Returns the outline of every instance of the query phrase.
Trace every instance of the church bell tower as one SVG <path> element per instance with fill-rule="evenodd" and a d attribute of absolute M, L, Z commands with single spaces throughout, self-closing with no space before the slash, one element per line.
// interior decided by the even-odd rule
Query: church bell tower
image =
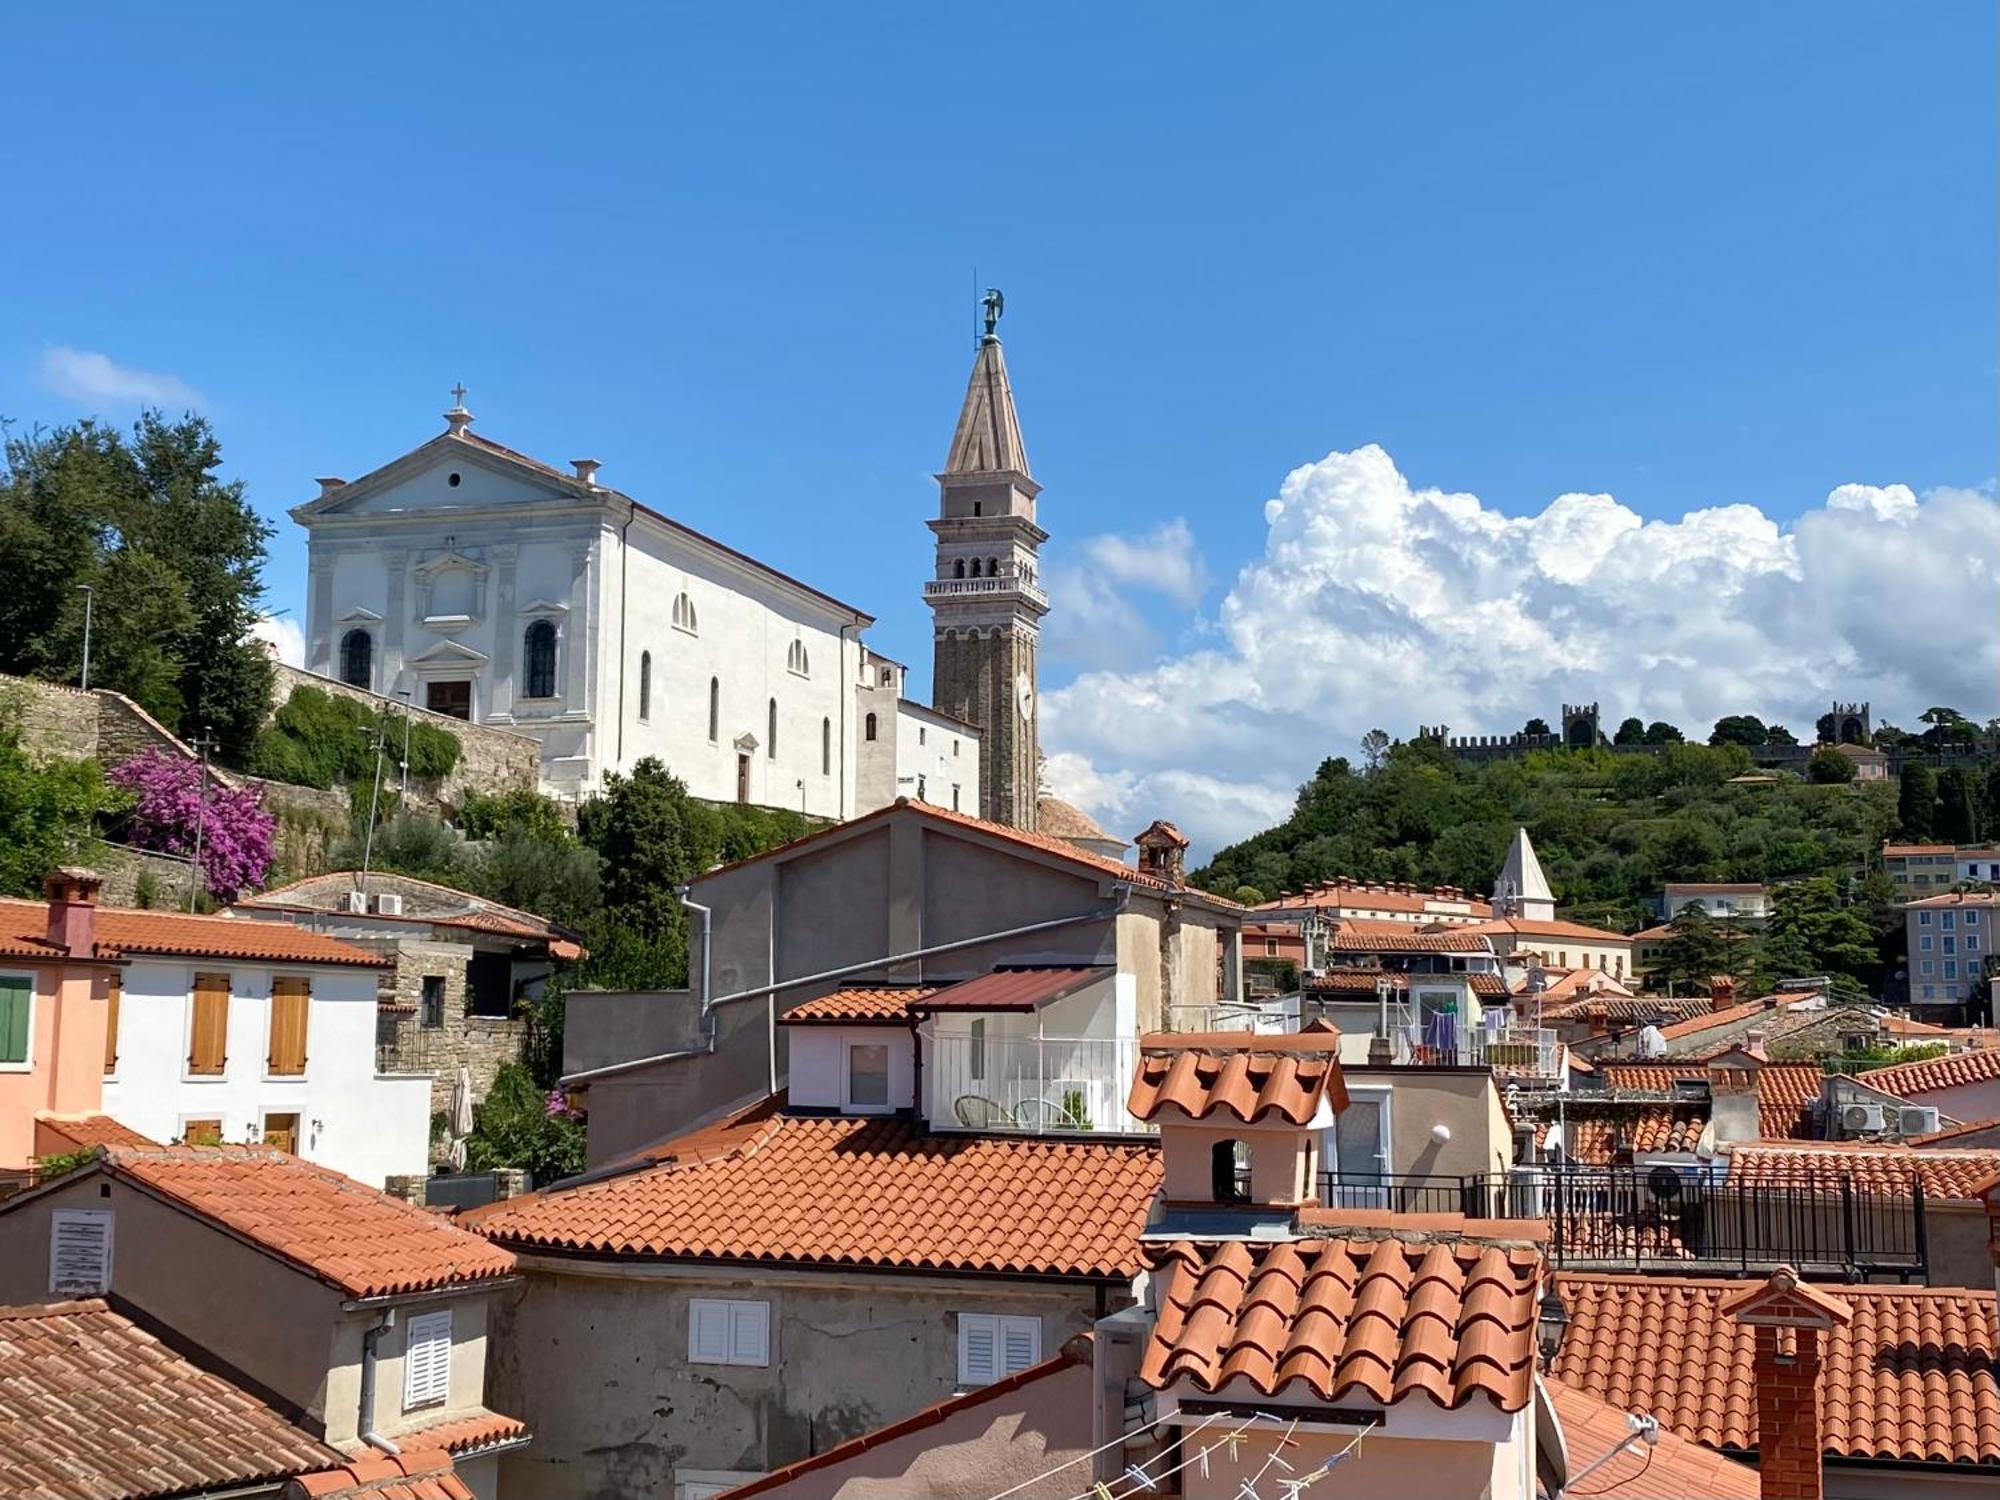
<path fill-rule="evenodd" d="M 934 621 L 933 707 L 981 728 L 980 811 L 986 819 L 1026 830 L 1036 828 L 1039 762 L 1036 664 L 1040 621 L 1050 606 L 1038 578 L 1038 548 L 1048 535 L 1035 524 L 1037 484 L 1031 476 L 1000 339 L 995 331 L 1004 305 L 1000 292 L 989 289 L 984 300 L 985 327 L 944 470 L 936 476 L 941 490 L 939 516 L 928 523 L 937 537 L 934 578 L 923 589 Z"/>

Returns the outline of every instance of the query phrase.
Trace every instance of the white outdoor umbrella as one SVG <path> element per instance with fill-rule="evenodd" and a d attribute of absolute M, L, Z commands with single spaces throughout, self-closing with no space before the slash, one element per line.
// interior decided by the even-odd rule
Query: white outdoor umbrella
<path fill-rule="evenodd" d="M 446 1159 L 453 1172 L 463 1172 L 466 1166 L 467 1150 L 464 1138 L 460 1137 L 451 1140 L 446 1152 Z"/>
<path fill-rule="evenodd" d="M 449 1125 L 453 1135 L 461 1138 L 470 1134 L 474 1126 L 472 1092 L 472 1084 L 468 1068 L 461 1063 L 451 1095 Z"/>

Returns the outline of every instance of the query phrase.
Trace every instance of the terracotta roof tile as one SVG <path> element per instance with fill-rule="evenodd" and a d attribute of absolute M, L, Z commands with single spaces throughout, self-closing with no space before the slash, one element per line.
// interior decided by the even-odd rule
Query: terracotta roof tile
<path fill-rule="evenodd" d="M 1582 941 L 1626 945 L 1634 940 L 1628 935 L 1565 920 L 1546 920 L 1510 917 L 1501 917 L 1471 924 L 1459 930 L 1477 933 L 1494 933 L 1505 932 L 1530 937 L 1568 938 Z"/>
<path fill-rule="evenodd" d="M 1224 1112 L 1246 1123 L 1274 1115 L 1294 1125 L 1307 1125 L 1329 1098 L 1336 1111 L 1346 1106 L 1346 1094 L 1339 1063 L 1339 1033 L 1327 1029 L 1277 1035 L 1241 1032 L 1149 1034 L 1141 1038 L 1139 1060 L 1128 1101 L 1129 1112 L 1138 1119 L 1152 1121 L 1169 1105 L 1198 1120 Z"/>
<path fill-rule="evenodd" d="M 1294 909 L 1305 906 L 1341 910 L 1350 908 L 1447 916 L 1459 914 L 1436 911 L 1437 906 L 1464 907 L 1463 915 L 1483 919 L 1491 916 L 1491 904 L 1486 900 L 1467 893 L 1418 889 L 1401 890 L 1344 880 L 1330 882 L 1302 893 L 1287 895 L 1260 904 L 1259 909 Z"/>
<path fill-rule="evenodd" d="M 1670 1042 L 1688 1037 L 1718 1027 L 1736 1025 L 1773 1008 L 1761 999 L 1757 999 L 1719 1009 L 1706 1009 L 1662 1028 L 1664 1037 Z"/>
<path fill-rule="evenodd" d="M 461 1456 L 483 1450 L 502 1443 L 512 1443 L 529 1435 L 527 1425 L 521 1419 L 482 1409 L 470 1414 L 464 1414 L 398 1434 L 398 1442 L 405 1446 L 418 1441 L 425 1447 Z"/>
<path fill-rule="evenodd" d="M 340 1455 L 220 1377 L 202 1371 L 97 1299 L 0 1309 L 0 1464 L 7 1494 L 41 1500 L 98 1500 L 171 1495 L 271 1481 L 339 1461 Z"/>
<path fill-rule="evenodd" d="M 1813 1132 L 1808 1106 L 1820 1097 L 1824 1073 L 1817 1063 L 1765 1063 L 1758 1071 L 1758 1097 L 1761 1134 L 1767 1139 L 1810 1138 Z M 1700 1063 L 1600 1063 L 1598 1068 L 1606 1088 L 1670 1093 L 1676 1079 L 1707 1079 L 1707 1067 Z"/>
<path fill-rule="evenodd" d="M 427 1290 L 510 1275 L 515 1267 L 512 1255 L 447 1220 L 317 1164 L 267 1147 L 181 1146 L 148 1150 L 112 1148 L 99 1166 L 209 1219 L 356 1298 Z"/>
<path fill-rule="evenodd" d="M 345 1464 L 296 1477 L 285 1488 L 283 1500 L 476 1500 L 475 1493 L 455 1471 L 450 1454 L 436 1448 L 414 1451 L 407 1449 L 395 1456 L 373 1451 L 350 1458 Z"/>
<path fill-rule="evenodd" d="M 1374 997 L 1378 980 L 1386 977 L 1394 990 L 1407 989 L 1413 979 L 1470 980 L 1474 994 L 1482 998 L 1507 998 L 1511 993 L 1503 978 L 1495 973 L 1480 972 L 1442 976 L 1429 976 L 1375 968 L 1344 967 L 1325 970 L 1306 979 L 1302 987 L 1304 992 L 1319 995 Z"/>
<path fill-rule="evenodd" d="M 1405 922 L 1376 919 L 1340 919 L 1331 935 L 1330 948 L 1335 953 L 1420 952 L 1449 953 L 1492 953 L 1490 939 L 1459 926 L 1436 931 L 1422 931 Z"/>
<path fill-rule="evenodd" d="M 1699 1104 L 1666 1104 L 1632 1101 L 1625 1108 L 1571 1108 L 1566 1119 L 1565 1159 L 1584 1164 L 1611 1164 L 1620 1146 L 1638 1153 L 1693 1153 L 1709 1121 L 1706 1107 Z M 1553 1119 L 1536 1121 L 1536 1142 L 1541 1147 Z"/>
<path fill-rule="evenodd" d="M 771 1098 L 717 1125 L 668 1142 L 647 1153 L 656 1163 L 610 1179 L 505 1200 L 463 1216 L 460 1222 L 523 1252 L 540 1250 L 621 1258 L 634 1257 L 1124 1278 L 1141 1268 L 1137 1239 L 1162 1178 L 1156 1143 L 927 1134 L 905 1119 L 800 1117 L 781 1114 Z"/>
<path fill-rule="evenodd" d="M 1636 1025 L 1659 1019 L 1671 1022 L 1709 1013 L 1711 1002 L 1706 998 L 1671 999 L 1658 997 L 1605 995 L 1583 996 L 1554 1005 L 1547 1005 L 1545 996 L 1544 1020 L 1601 1019 L 1623 1025 Z"/>
<path fill-rule="evenodd" d="M 107 1115 L 99 1113 L 67 1117 L 43 1113 L 35 1116 L 39 1134 L 55 1136 L 68 1143 L 70 1151 L 78 1151 L 100 1146 L 121 1146 L 157 1149 L 161 1144 L 142 1135 Z M 43 1150 L 42 1155 L 53 1154 Z"/>
<path fill-rule="evenodd" d="M 277 961 L 298 964 L 330 964 L 376 968 L 388 967 L 393 960 L 331 937 L 302 929 L 290 923 L 100 906 L 92 919 L 97 956 L 116 959 L 136 955 Z M 57 957 L 45 940 L 47 905 L 42 902 L 0 897 L 0 950 L 15 956 Z"/>
<path fill-rule="evenodd" d="M 1271 1243 L 1179 1241 L 1158 1250 L 1154 1260 L 1161 1287 L 1157 1321 L 1141 1365 L 1140 1379 L 1162 1390 L 1183 1378 L 1206 1393 L 1240 1377 L 1261 1394 L 1275 1396 L 1298 1381 L 1325 1402 L 1354 1393 L 1387 1405 L 1418 1393 L 1450 1409 L 1483 1395 L 1504 1411 L 1520 1411 L 1532 1397 L 1536 1343 L 1536 1289 L 1542 1261 L 1538 1250 L 1466 1243 L 1412 1244 L 1396 1239 L 1330 1237 Z"/>
<path fill-rule="evenodd" d="M 1904 903 L 1904 908 L 1924 910 L 1945 908 L 1972 907 L 1987 908 L 2000 906 L 2000 891 L 1984 891 L 1950 892 Z"/>
<path fill-rule="evenodd" d="M 2000 1131 L 2000 1116 L 1966 1121 L 1942 1127 L 1938 1130 L 1904 1138 L 1904 1145 L 1921 1146 L 1944 1144 L 1970 1136 Z"/>
<path fill-rule="evenodd" d="M 1892 1065 L 1858 1074 L 1857 1079 L 1876 1089 L 1902 1097 L 1989 1082 L 2000 1083 L 2000 1048 L 1982 1048 L 1976 1050 L 1947 1054 L 1917 1061 Z"/>
<path fill-rule="evenodd" d="M 815 998 L 786 1012 L 779 1019 L 782 1024 L 902 1024 L 908 1022 L 910 1005 L 936 992 L 937 986 L 855 986 Z"/>
<path fill-rule="evenodd" d="M 1629 1448 L 1571 1493 L 1612 1496 L 1625 1500 L 1757 1500 L 1761 1492 L 1758 1470 L 1699 1446 L 1663 1427 L 1655 1445 Z M 1572 1476 L 1631 1436 L 1625 1411 L 1558 1379 L 1545 1382 L 1562 1434 Z"/>
<path fill-rule="evenodd" d="M 1853 1313 L 1850 1322 L 1821 1334 L 1826 1454 L 1831 1457 L 2000 1465 L 2000 1387 L 1995 1380 L 1996 1312 L 1992 1290 L 1841 1285 L 1834 1291 Z M 1556 1282 L 1571 1321 L 1552 1371 L 1556 1378 L 1620 1407 L 1649 1411 L 1676 1434 L 1715 1449 L 1749 1451 L 1757 1445 L 1757 1417 L 1752 1372 L 1753 1330 L 1722 1313 L 1722 1303 L 1745 1286 L 1744 1282 L 1562 1274 Z"/>
<path fill-rule="evenodd" d="M 1772 1179 L 1795 1180 L 1805 1174 L 1854 1183 L 1857 1192 L 1907 1196 L 1913 1180 L 1921 1184 L 1927 1199 L 1970 1199 L 1975 1187 L 2000 1169 L 2000 1149 L 1920 1150 L 1892 1143 L 1799 1141 L 1776 1144 L 1743 1141 L 1730 1148 L 1730 1181 L 1749 1183 Z"/>

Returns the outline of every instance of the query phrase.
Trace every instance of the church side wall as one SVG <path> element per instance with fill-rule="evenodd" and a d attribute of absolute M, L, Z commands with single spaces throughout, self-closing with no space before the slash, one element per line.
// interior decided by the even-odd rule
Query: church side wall
<path fill-rule="evenodd" d="M 897 792 L 954 810 L 976 815 L 980 807 L 980 736 L 916 704 L 906 701 L 897 705 L 895 733 Z"/>

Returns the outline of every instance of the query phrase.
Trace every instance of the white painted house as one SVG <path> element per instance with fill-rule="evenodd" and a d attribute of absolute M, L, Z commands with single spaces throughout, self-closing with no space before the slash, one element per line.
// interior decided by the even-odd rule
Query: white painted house
<path fill-rule="evenodd" d="M 96 913 L 97 950 L 123 958 L 107 999 L 102 1111 L 154 1141 L 269 1142 L 376 1187 L 393 1174 L 418 1174 L 428 1169 L 432 1081 L 428 1075 L 381 1075 L 376 1072 L 377 979 L 387 961 L 359 948 L 291 925 L 105 908 Z"/>
<path fill-rule="evenodd" d="M 885 659 L 872 659 L 859 638 L 873 617 L 600 483 L 596 460 L 577 460 L 565 472 L 475 434 L 462 403 L 446 413 L 447 431 L 354 482 L 322 479 L 320 496 L 291 513 L 309 533 L 308 668 L 437 711 L 530 734 L 542 742 L 544 787 L 558 795 L 580 796 L 648 755 L 660 758 L 698 797 L 790 808 L 838 819 L 893 799 L 894 790 L 860 799 L 868 709 Z M 874 709 L 879 744 L 892 710 Z M 976 774 L 959 784 L 976 807 Z"/>

